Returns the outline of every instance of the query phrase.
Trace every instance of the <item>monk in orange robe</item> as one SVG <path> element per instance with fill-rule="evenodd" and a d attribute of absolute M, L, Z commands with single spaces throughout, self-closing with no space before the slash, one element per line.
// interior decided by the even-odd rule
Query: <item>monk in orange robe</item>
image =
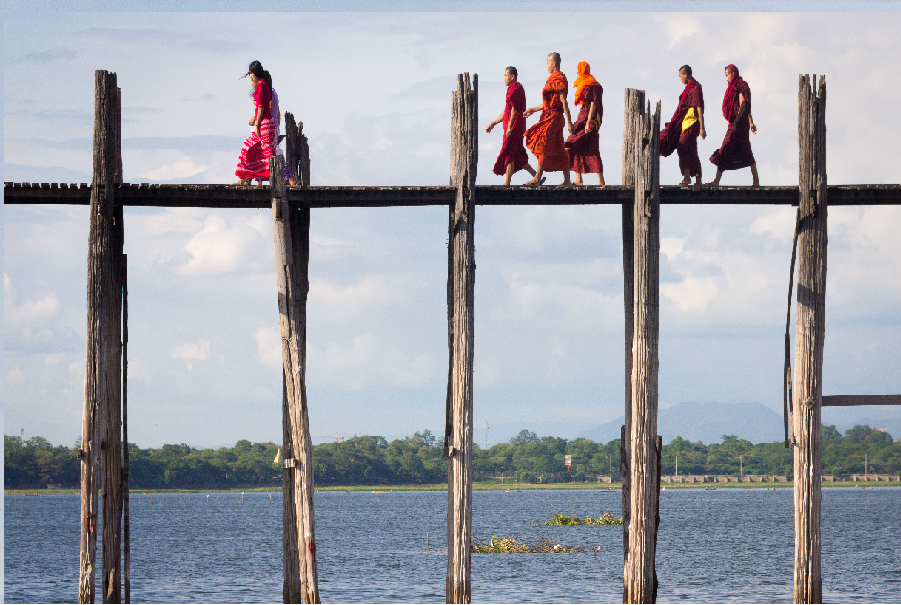
<path fill-rule="evenodd" d="M 536 186 L 541 184 L 543 172 L 563 171 L 564 175 L 563 185 L 570 185 L 570 162 L 568 153 L 564 145 L 563 130 L 564 124 L 572 134 L 572 124 L 566 97 L 568 90 L 568 82 L 560 67 L 560 54 L 555 52 L 548 55 L 547 66 L 550 75 L 542 91 L 542 105 L 527 109 L 523 114 L 527 117 L 541 110 L 540 120 L 525 132 L 526 145 L 536 157 L 538 164 L 536 176 L 523 185 Z"/>

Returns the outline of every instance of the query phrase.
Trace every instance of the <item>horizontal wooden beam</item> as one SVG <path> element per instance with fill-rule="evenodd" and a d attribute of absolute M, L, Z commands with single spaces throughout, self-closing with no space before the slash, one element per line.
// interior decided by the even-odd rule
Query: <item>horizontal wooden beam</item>
<path fill-rule="evenodd" d="M 901 405 L 901 395 L 836 395 L 832 396 L 822 396 L 822 406 L 856 406 L 879 405 Z"/>
<path fill-rule="evenodd" d="M 151 207 L 269 208 L 269 188 L 214 184 L 143 184 L 117 184 L 116 196 L 126 206 Z M 341 207 L 446 206 L 454 200 L 455 190 L 450 187 L 331 187 L 287 188 L 289 201 L 315 208 Z M 475 198 L 478 205 L 490 206 L 525 205 L 618 205 L 634 197 L 632 189 L 623 186 L 591 187 L 543 187 L 537 188 L 490 186 L 477 186 Z M 700 191 L 665 185 L 660 191 L 661 204 L 676 205 L 770 205 L 797 206 L 799 197 L 798 187 L 735 187 L 705 188 Z M 61 204 L 88 205 L 90 200 L 89 184 L 23 183 L 5 183 L 3 201 L 7 204 Z M 880 205 L 901 205 L 901 185 L 844 185 L 828 187 L 829 206 Z"/>

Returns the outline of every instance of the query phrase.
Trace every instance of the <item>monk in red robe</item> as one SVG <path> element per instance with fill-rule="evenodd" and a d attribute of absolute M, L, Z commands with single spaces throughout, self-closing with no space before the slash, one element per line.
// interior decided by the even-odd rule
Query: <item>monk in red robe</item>
<path fill-rule="evenodd" d="M 523 138 L 526 128 L 526 120 L 524 114 L 526 107 L 526 99 L 524 88 L 517 81 L 517 69 L 511 66 L 504 71 L 504 81 L 507 86 L 506 99 L 504 112 L 486 127 L 486 133 L 490 133 L 497 124 L 503 122 L 504 133 L 502 147 L 493 170 L 496 175 L 505 175 L 504 186 L 511 186 L 511 176 L 523 168 L 534 177 L 537 172 L 528 164 L 528 157 L 523 142 Z"/>
<path fill-rule="evenodd" d="M 730 123 L 721 148 L 710 157 L 710 161 L 717 166 L 717 176 L 708 186 L 719 186 L 723 172 L 727 170 L 735 170 L 747 167 L 751 167 L 753 187 L 759 187 L 759 178 L 755 161 L 751 148 L 749 132 L 756 134 L 757 130 L 751 114 L 751 91 L 746 82 L 740 77 L 738 68 L 731 64 L 724 69 L 728 84 L 722 107 L 724 118 Z"/>
<path fill-rule="evenodd" d="M 704 104 L 702 87 L 698 81 L 693 78 L 690 66 L 684 64 L 679 71 L 679 77 L 685 87 L 679 98 L 677 109 L 660 134 L 660 155 L 667 157 L 677 150 L 680 171 L 683 176 L 682 186 L 691 185 L 691 178 L 695 177 L 695 187 L 700 188 L 701 184 L 702 168 L 698 153 L 697 137 L 706 138 L 706 132 L 704 122 Z"/>
<path fill-rule="evenodd" d="M 604 186 L 603 166 L 599 151 L 599 136 L 598 131 L 602 123 L 603 109 L 602 100 L 603 88 L 591 74 L 589 63 L 582 61 L 577 66 L 578 77 L 575 82 L 575 106 L 581 106 L 579 115 L 571 130 L 572 134 L 567 139 L 565 144 L 570 160 L 570 170 L 576 173 L 575 185 L 583 186 L 582 173 L 594 173 L 598 175 L 600 186 Z"/>
<path fill-rule="evenodd" d="M 538 164 L 536 176 L 524 184 L 528 186 L 541 185 L 543 172 L 564 171 L 564 185 L 570 185 L 569 156 L 564 146 L 563 129 L 565 124 L 572 134 L 572 125 L 566 97 L 568 90 L 568 81 L 560 69 L 560 54 L 555 52 L 550 54 L 547 59 L 547 65 L 550 75 L 542 91 L 542 105 L 527 109 L 524 113 L 526 118 L 537 112 L 542 111 L 539 121 L 526 131 L 525 136 L 527 146 L 537 158 Z"/>

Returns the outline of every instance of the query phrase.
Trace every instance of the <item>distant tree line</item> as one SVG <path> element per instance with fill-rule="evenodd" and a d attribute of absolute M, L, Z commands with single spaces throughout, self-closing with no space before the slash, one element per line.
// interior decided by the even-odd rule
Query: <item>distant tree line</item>
<path fill-rule="evenodd" d="M 276 459 L 279 447 L 274 443 L 253 443 L 241 439 L 233 448 L 197 449 L 183 444 L 144 449 L 129 443 L 131 486 L 136 489 L 210 489 L 281 486 L 281 471 Z M 389 443 L 381 436 L 358 436 L 336 443 L 325 443 L 314 446 L 314 477 L 317 485 L 388 485 L 444 483 L 447 477 L 447 461 L 442 456 L 443 443 L 427 430 Z M 553 437 L 540 437 L 525 429 L 507 443 L 499 443 L 486 450 L 474 444 L 473 464 L 475 481 L 564 482 L 596 481 L 599 475 L 619 480 L 620 439 L 603 444 L 582 438 L 571 440 Z M 740 465 L 745 475 L 792 475 L 792 453 L 781 442 L 754 444 L 734 436 L 723 436 L 721 443 L 706 445 L 677 437 L 662 449 L 662 474 L 675 474 L 677 456 L 679 475 L 739 475 Z M 23 440 L 17 436 L 5 436 L 4 485 L 7 489 L 43 488 L 49 485 L 78 488 L 80 467 L 76 454 L 78 447 L 54 446 L 41 436 Z M 822 474 L 831 475 L 863 474 L 865 455 L 872 474 L 897 475 L 901 469 L 901 442 L 895 443 L 890 435 L 859 424 L 841 435 L 834 426 L 823 426 Z M 571 456 L 568 470 L 565 456 Z"/>

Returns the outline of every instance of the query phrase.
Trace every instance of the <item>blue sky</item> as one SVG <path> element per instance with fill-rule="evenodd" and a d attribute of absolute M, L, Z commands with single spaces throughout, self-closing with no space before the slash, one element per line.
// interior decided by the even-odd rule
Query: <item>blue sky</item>
<path fill-rule="evenodd" d="M 763 184 L 797 184 L 797 75 L 826 73 L 829 183 L 901 183 L 894 77 L 901 69 L 898 13 L 494 12 L 216 13 L 5 12 L 3 37 L 4 181 L 89 181 L 94 69 L 115 70 L 123 94 L 123 174 L 128 182 L 230 182 L 252 108 L 243 74 L 249 61 L 257 58 L 272 74 L 282 109 L 293 113 L 309 137 L 314 185 L 439 185 L 447 183 L 450 94 L 459 72 L 479 73 L 481 128 L 503 109 L 503 69 L 517 65 L 530 105 L 538 104 L 547 52 L 559 51 L 571 82 L 577 61 L 586 60 L 605 90 L 601 148 L 607 183 L 619 184 L 623 88 L 642 88 L 669 119 L 681 90 L 676 70 L 688 62 L 704 87 L 709 137 L 699 145 L 706 177 L 714 176 L 707 157 L 718 147 L 726 128 L 719 109 L 725 87 L 723 65 L 735 62 L 752 89 L 758 133 L 752 141 Z M 125 238 L 130 267 L 129 437 L 143 447 L 178 441 L 200 446 L 280 439 L 281 384 L 271 220 L 268 210 L 125 209 Z M 610 207 L 478 208 L 476 218 L 475 426 L 552 423 L 592 428 L 622 414 L 622 276 L 619 208 Z M 312 434 L 405 434 L 443 427 L 446 380 L 446 214 L 442 208 L 314 210 L 312 214 L 307 376 Z M 794 216 L 792 208 L 668 207 L 662 209 L 660 405 L 685 401 L 758 402 L 781 411 L 782 332 Z M 84 375 L 86 208 L 4 206 L 4 431 L 71 445 L 80 433 Z M 824 390 L 826 394 L 897 393 L 901 335 L 901 208 L 831 209 Z M 500 184 L 491 171 L 501 141 L 498 130 L 479 136 L 479 184 Z M 678 182 L 677 159 L 662 158 L 662 183 Z M 749 184 L 750 174 L 746 171 L 726 175 L 723 184 Z M 567 8 L 622 7 L 623 3 L 584 3 Z"/>

